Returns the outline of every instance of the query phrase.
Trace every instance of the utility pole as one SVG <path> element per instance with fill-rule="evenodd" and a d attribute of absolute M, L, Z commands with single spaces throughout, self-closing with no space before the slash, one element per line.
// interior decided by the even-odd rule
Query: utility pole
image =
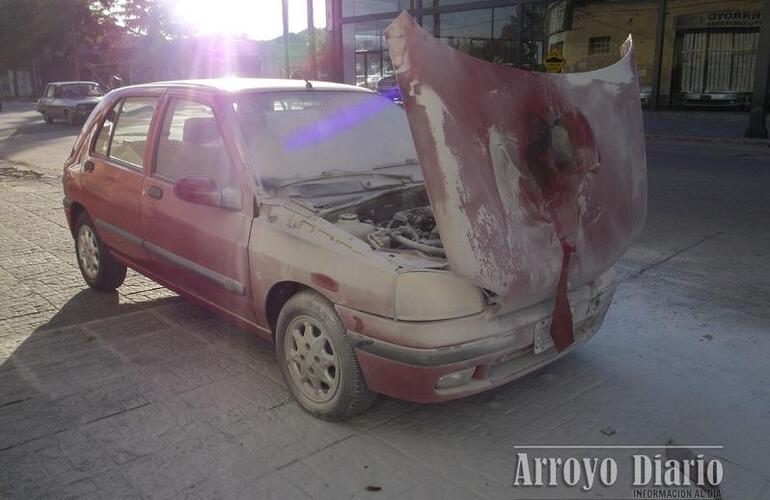
<path fill-rule="evenodd" d="M 657 110 L 659 106 L 659 102 L 661 75 L 662 59 L 666 17 L 667 0 L 658 0 L 657 5 L 656 32 L 656 37 L 654 57 L 653 68 L 653 78 L 650 103 L 651 110 Z"/>
<path fill-rule="evenodd" d="M 768 137 L 768 131 L 766 127 L 766 112 L 768 104 L 768 91 L 770 87 L 768 80 L 770 76 L 770 0 L 764 0 L 761 15 L 761 23 L 759 39 L 759 46 L 756 55 L 756 60 L 749 125 L 745 133 L 746 137 L 763 138 Z"/>
<path fill-rule="evenodd" d="M 310 70 L 309 79 L 317 79 L 317 67 L 316 44 L 315 28 L 314 23 L 313 0 L 307 0 L 307 19 L 308 41 L 309 62 Z"/>
<path fill-rule="evenodd" d="M 289 61 L 289 38 L 288 15 L 288 0 L 281 0 L 282 2 L 283 33 L 283 41 L 284 63 L 284 74 L 285 78 L 290 78 Z"/>
<path fill-rule="evenodd" d="M 345 82 L 343 58 L 343 48 L 341 23 L 342 13 L 341 6 L 342 0 L 327 0 L 327 11 L 330 11 L 330 17 L 327 13 L 327 26 L 330 26 L 332 31 L 332 46 L 330 50 L 332 57 L 332 80 L 338 82 Z"/>

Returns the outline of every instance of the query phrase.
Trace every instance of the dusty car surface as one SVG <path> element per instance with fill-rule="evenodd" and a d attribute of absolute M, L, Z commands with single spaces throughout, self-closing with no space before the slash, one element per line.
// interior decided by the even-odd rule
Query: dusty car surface
<path fill-rule="evenodd" d="M 61 119 L 72 125 L 83 122 L 94 109 L 104 94 L 102 89 L 98 83 L 87 81 L 70 81 L 66 82 L 52 82 L 46 85 L 43 95 L 35 102 L 35 108 L 43 117 L 46 123 L 53 123 L 53 119 Z"/>
<path fill-rule="evenodd" d="M 420 402 L 448 400 L 490 389 L 553 361 L 569 349 L 556 350 L 548 330 L 554 306 L 553 286 L 525 305 L 513 304 L 454 271 L 450 258 L 455 250 L 443 242 L 403 108 L 369 90 L 347 85 L 289 80 L 232 79 L 173 82 L 127 87 L 109 92 L 86 123 L 64 167 L 65 210 L 84 280 L 99 291 L 120 287 L 128 266 L 275 344 L 278 362 L 290 390 L 302 407 L 323 418 L 344 419 L 365 411 L 379 394 Z M 608 265 L 569 286 L 576 343 L 595 334 L 611 301 L 615 285 Z"/>

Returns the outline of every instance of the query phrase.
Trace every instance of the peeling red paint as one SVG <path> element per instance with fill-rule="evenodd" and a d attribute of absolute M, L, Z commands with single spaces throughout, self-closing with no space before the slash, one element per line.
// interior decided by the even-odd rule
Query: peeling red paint
<path fill-rule="evenodd" d="M 615 263 L 642 228 L 646 209 L 646 168 L 637 75 L 629 38 L 624 48 L 624 56 L 618 63 L 598 71 L 566 75 L 537 73 L 488 63 L 451 49 L 420 28 L 407 13 L 403 13 L 385 31 L 437 225 L 453 271 L 500 295 L 506 308 L 523 307 L 553 295 L 555 303 L 550 332 L 559 352 L 572 342 L 572 320 L 567 294 L 568 287 L 589 281 Z"/>

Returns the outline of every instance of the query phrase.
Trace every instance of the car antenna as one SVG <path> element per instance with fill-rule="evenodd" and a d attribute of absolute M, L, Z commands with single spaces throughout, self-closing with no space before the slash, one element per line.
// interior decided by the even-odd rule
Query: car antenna
<path fill-rule="evenodd" d="M 305 79 L 306 84 L 305 87 L 307 89 L 313 89 L 313 87 L 310 81 L 311 80 Z"/>

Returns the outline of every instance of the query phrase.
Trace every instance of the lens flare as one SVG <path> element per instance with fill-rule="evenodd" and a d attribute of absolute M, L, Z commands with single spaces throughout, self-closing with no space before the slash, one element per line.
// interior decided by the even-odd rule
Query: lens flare
<path fill-rule="evenodd" d="M 181 22 L 191 28 L 197 33 L 203 35 L 219 34 L 233 36 L 243 36 L 258 40 L 270 40 L 282 35 L 282 13 L 280 0 L 218 0 L 214 3 L 210 0 L 172 0 L 174 16 Z M 289 28 L 291 32 L 303 31 L 307 26 L 306 0 L 289 0 Z M 325 0 L 313 0 L 315 27 L 325 26 Z"/>

